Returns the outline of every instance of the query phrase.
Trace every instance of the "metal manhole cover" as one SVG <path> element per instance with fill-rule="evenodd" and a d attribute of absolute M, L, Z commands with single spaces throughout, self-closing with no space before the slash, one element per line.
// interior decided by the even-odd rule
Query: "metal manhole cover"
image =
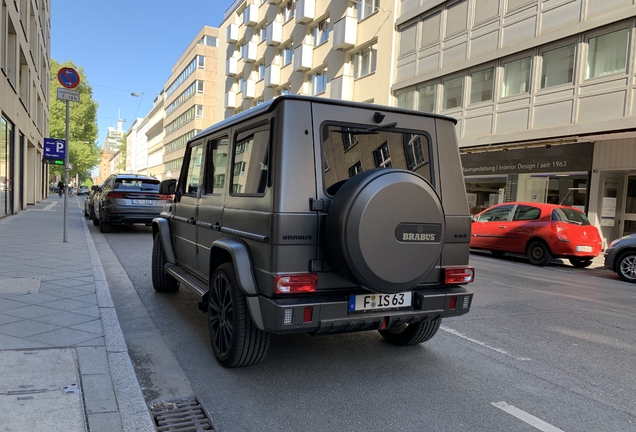
<path fill-rule="evenodd" d="M 159 402 L 151 405 L 150 409 L 154 419 L 158 432 L 192 432 L 208 430 L 214 430 L 212 423 L 204 409 L 198 400 L 195 396 L 191 396 L 172 400 Z"/>

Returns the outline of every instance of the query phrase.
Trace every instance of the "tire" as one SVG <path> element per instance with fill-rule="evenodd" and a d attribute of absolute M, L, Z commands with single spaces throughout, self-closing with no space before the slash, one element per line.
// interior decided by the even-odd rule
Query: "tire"
<path fill-rule="evenodd" d="M 108 233 L 112 232 L 112 223 L 107 222 L 103 221 L 100 221 L 99 228 L 100 226 L 100 232 L 103 233 Z"/>
<path fill-rule="evenodd" d="M 253 322 L 249 313 L 245 297 L 238 284 L 234 267 L 232 263 L 224 263 L 216 269 L 210 281 L 208 301 L 209 335 L 214 354 L 220 364 L 225 367 L 230 368 L 253 365 L 261 361 L 267 353 L 271 339 L 270 334 L 257 328 Z"/>
<path fill-rule="evenodd" d="M 572 266 L 578 268 L 584 268 L 588 267 L 593 263 L 593 259 L 575 258 L 570 258 L 569 260 Z"/>
<path fill-rule="evenodd" d="M 619 256 L 616 262 L 615 268 L 617 273 L 622 280 L 628 282 L 632 283 L 636 283 L 636 251 L 628 251 Z"/>
<path fill-rule="evenodd" d="M 167 261 L 159 232 L 154 238 L 152 253 L 152 263 L 151 270 L 153 288 L 158 292 L 176 292 L 179 288 L 178 282 L 164 270 Z"/>
<path fill-rule="evenodd" d="M 550 263 L 552 259 L 552 255 L 549 248 L 546 243 L 540 240 L 537 240 L 530 243 L 526 249 L 526 253 L 527 257 L 531 264 L 539 266 L 544 266 Z"/>
<path fill-rule="evenodd" d="M 97 218 L 94 211 L 94 207 L 91 207 L 90 210 L 90 218 L 92 221 L 94 226 L 98 226 L 100 225 L 100 221 Z"/>
<path fill-rule="evenodd" d="M 379 332 L 386 341 L 397 346 L 407 346 L 419 344 L 430 340 L 437 332 L 442 322 L 442 318 L 438 318 L 434 320 L 412 324 L 404 324 L 385 330 L 378 330 Z"/>
<path fill-rule="evenodd" d="M 495 257 L 500 257 L 504 256 L 505 252 L 497 250 L 490 250 L 491 254 Z"/>
<path fill-rule="evenodd" d="M 444 244 L 445 218 L 440 199 L 436 191 L 426 179 L 410 171 L 392 168 L 376 168 L 359 173 L 339 186 L 329 208 L 325 224 L 325 241 L 328 257 L 339 273 L 357 285 L 379 293 L 398 293 L 412 288 L 425 280 L 439 262 Z"/>

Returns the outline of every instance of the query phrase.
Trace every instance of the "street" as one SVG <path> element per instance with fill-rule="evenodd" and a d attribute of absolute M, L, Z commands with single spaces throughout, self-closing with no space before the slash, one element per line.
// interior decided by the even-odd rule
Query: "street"
<path fill-rule="evenodd" d="M 636 286 L 620 281 L 614 273 L 600 268 L 576 269 L 566 264 L 536 268 L 523 259 L 511 257 L 495 258 L 486 253 L 471 253 L 471 263 L 476 269 L 476 282 L 469 286 L 476 293 L 471 312 L 463 317 L 445 320 L 435 338 L 420 346 L 401 348 L 389 345 L 375 332 L 313 337 L 308 335 L 274 336 L 268 356 L 262 363 L 249 368 L 225 369 L 217 364 L 209 344 L 206 315 L 198 310 L 198 298 L 184 289 L 173 295 L 154 293 L 150 273 L 152 243 L 151 228 L 143 226 L 117 227 L 112 234 L 102 235 L 89 221 L 89 227 L 107 277 L 122 278 L 121 266 L 135 288 L 110 291 L 148 403 L 195 394 L 210 414 L 216 430 L 224 432 L 289 430 L 308 431 L 534 431 L 633 431 L 636 427 Z"/>

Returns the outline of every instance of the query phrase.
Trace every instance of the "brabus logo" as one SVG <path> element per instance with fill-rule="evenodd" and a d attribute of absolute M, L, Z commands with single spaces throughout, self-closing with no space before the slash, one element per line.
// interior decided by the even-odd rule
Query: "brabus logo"
<path fill-rule="evenodd" d="M 441 224 L 427 224 L 405 223 L 401 223 L 396 227 L 395 234 L 397 240 L 401 242 L 433 243 L 437 243 L 441 242 Z"/>

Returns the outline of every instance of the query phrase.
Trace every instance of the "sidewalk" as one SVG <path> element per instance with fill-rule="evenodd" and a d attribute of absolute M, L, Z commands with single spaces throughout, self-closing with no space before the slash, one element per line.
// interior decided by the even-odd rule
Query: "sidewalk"
<path fill-rule="evenodd" d="M 138 383 L 113 305 L 101 264 L 80 207 L 83 200 L 73 196 L 68 200 L 67 243 L 63 243 L 63 198 L 54 195 L 18 214 L 0 219 L 0 429 L 7 431 L 156 431 L 154 424 Z"/>

